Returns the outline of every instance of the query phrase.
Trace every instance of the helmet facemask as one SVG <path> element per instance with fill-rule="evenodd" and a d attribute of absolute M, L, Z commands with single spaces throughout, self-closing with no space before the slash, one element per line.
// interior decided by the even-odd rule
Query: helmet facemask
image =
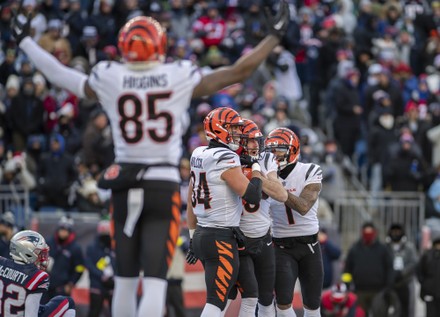
<path fill-rule="evenodd" d="M 259 160 L 264 149 L 264 140 L 263 136 L 259 137 L 251 137 L 244 135 L 241 138 L 241 144 L 245 151 L 245 153 L 255 160 Z"/>
<path fill-rule="evenodd" d="M 228 132 L 228 143 L 226 144 L 231 150 L 236 151 L 238 150 L 241 144 L 242 128 L 242 124 L 241 122 L 239 123 L 229 124 L 225 124 L 225 128 Z"/>

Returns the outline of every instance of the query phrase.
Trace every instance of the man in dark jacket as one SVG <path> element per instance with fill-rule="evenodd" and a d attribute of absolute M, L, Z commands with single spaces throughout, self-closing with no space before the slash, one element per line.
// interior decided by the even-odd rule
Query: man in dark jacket
<path fill-rule="evenodd" d="M 109 301 L 107 306 L 111 307 L 111 303 L 113 292 L 114 284 L 115 254 L 111 247 L 110 226 L 110 220 L 102 220 L 98 223 L 97 230 L 97 235 L 95 241 L 87 247 L 86 254 L 86 266 L 89 272 L 90 284 L 90 304 L 88 317 L 99 317 L 105 300 Z"/>
<path fill-rule="evenodd" d="M 421 299 L 426 303 L 426 317 L 435 317 L 440 316 L 440 241 L 440 237 L 433 240 L 432 248 L 426 251 L 422 256 L 418 264 L 417 273 L 418 278 L 421 285 L 420 294 Z"/>
<path fill-rule="evenodd" d="M 392 256 L 385 245 L 377 239 L 377 231 L 373 223 L 368 222 L 362 226 L 361 239 L 351 247 L 347 256 L 344 271 L 351 274 L 359 305 L 367 312 L 371 308 L 373 298 L 382 290 L 391 288 L 393 283 L 393 269 Z"/>
<path fill-rule="evenodd" d="M 395 223 L 390 226 L 386 240 L 386 244 L 393 257 L 393 269 L 395 274 L 394 289 L 400 301 L 401 311 L 401 317 L 407 317 L 415 315 L 409 311 L 411 299 L 410 294 L 410 290 L 414 277 L 418 258 L 414 244 L 406 238 L 403 225 Z"/>
<path fill-rule="evenodd" d="M 52 297 L 57 295 L 70 296 L 73 287 L 77 283 L 85 269 L 82 250 L 76 241 L 76 236 L 73 230 L 73 219 L 63 216 L 58 223 L 54 236 L 48 239 L 47 243 L 50 248 L 49 255 L 49 265 L 47 270 L 51 278 L 49 289 L 43 301 L 45 302 Z"/>
<path fill-rule="evenodd" d="M 31 78 L 24 78 L 21 91 L 17 96 L 13 98 L 7 114 L 8 118 L 9 126 L 12 132 L 12 142 L 14 151 L 23 151 L 26 147 L 28 137 L 33 134 L 42 134 L 44 131 L 44 107 L 42 101 L 35 96 L 35 87 Z"/>
<path fill-rule="evenodd" d="M 67 208 L 67 200 L 68 190 L 76 178 L 76 172 L 74 166 L 74 160 L 69 154 L 65 153 L 65 142 L 63 136 L 59 134 L 53 134 L 50 139 L 50 148 L 49 152 L 43 154 L 37 172 L 38 178 L 39 200 L 40 206 L 49 205 L 55 206 L 63 208 Z"/>

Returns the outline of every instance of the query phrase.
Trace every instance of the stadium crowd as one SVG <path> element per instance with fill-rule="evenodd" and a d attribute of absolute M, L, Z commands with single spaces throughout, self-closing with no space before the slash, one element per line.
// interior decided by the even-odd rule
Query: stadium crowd
<path fill-rule="evenodd" d="M 440 218 L 440 2 L 419 0 L 391 1 L 310 0 L 298 1 L 290 0 L 291 21 L 282 43 L 245 83 L 232 85 L 211 96 L 192 100 L 189 115 L 183 118 L 188 129 L 184 139 L 184 163 L 198 146 L 207 144 L 202 121 L 213 108 L 229 107 L 257 123 L 265 135 L 276 127 L 288 127 L 299 135 L 301 146 L 301 162 L 320 164 L 323 170 L 323 188 L 320 201 L 332 208 L 337 192 L 346 189 L 342 174 L 351 173 L 357 176 L 370 191 L 417 191 L 427 194 L 426 218 Z M 58 210 L 108 213 L 110 193 L 97 187 L 99 173 L 113 162 L 113 142 L 107 116 L 99 104 L 79 99 L 70 92 L 50 84 L 18 48 L 10 30 L 11 19 L 20 4 L 17 0 L 2 1 L 0 15 L 0 180 L 3 185 L 24 187 L 31 192 L 31 208 L 36 211 Z M 117 32 L 128 19 L 142 15 L 152 16 L 166 28 L 168 37 L 168 61 L 188 59 L 200 66 L 202 74 L 232 63 L 261 41 L 267 32 L 263 9 L 265 5 L 276 10 L 278 0 L 226 0 L 222 1 L 172 0 L 167 1 L 117 0 L 23 0 L 23 11 L 32 16 L 31 29 L 33 39 L 62 63 L 88 74 L 95 64 L 103 60 L 118 60 Z M 136 84 L 148 86 L 156 84 L 146 81 Z"/>
<path fill-rule="evenodd" d="M 193 100 L 185 140 L 185 156 L 189 157 L 194 148 L 205 143 L 201 121 L 212 108 L 227 106 L 254 120 L 266 133 L 277 126 L 291 127 L 301 138 L 303 161 L 328 162 L 348 158 L 366 186 L 373 191 L 428 191 L 428 216 L 439 216 L 437 174 L 439 164 L 440 104 L 438 100 L 440 81 L 440 43 L 439 38 L 440 2 L 406 1 L 311 1 L 290 1 L 291 21 L 283 42 L 246 83 L 230 86 L 207 98 Z M 17 47 L 10 31 L 12 12 L 18 8 L 18 1 L 6 1 L 2 4 L 0 18 L 1 46 L 0 66 L 1 104 L 1 184 L 20 183 L 33 193 L 32 206 L 34 210 L 55 208 L 86 211 L 106 210 L 109 194 L 96 188 L 95 176 L 113 161 L 113 145 L 106 116 L 98 104 L 79 100 L 69 92 L 48 83 Z M 232 63 L 261 40 L 266 33 L 262 5 L 276 6 L 276 1 L 183 1 L 45 0 L 24 0 L 23 9 L 33 16 L 31 26 L 34 40 L 65 64 L 87 73 L 98 62 L 105 59 L 117 60 L 116 32 L 127 19 L 144 14 L 157 18 L 168 32 L 168 61 L 188 59 L 199 65 L 204 72 Z M 325 181 L 329 183 L 339 182 L 330 167 Z"/>

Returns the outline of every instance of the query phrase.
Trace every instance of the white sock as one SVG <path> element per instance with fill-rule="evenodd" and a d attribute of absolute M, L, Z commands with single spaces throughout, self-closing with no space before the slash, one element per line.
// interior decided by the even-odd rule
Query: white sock
<path fill-rule="evenodd" d="M 112 302 L 112 317 L 136 317 L 137 298 L 137 294 L 139 278 L 137 277 L 132 278 L 120 277 L 116 276 L 114 280 L 115 280 L 115 284 Z"/>
<path fill-rule="evenodd" d="M 228 308 L 230 305 L 232 301 L 231 299 L 228 299 L 225 307 L 221 314 L 221 317 L 224 317 L 226 313 Z"/>
<path fill-rule="evenodd" d="M 76 315 L 76 311 L 73 309 L 68 309 L 63 315 L 63 317 L 75 317 Z"/>
<path fill-rule="evenodd" d="M 221 317 L 222 312 L 219 307 L 216 306 L 212 304 L 206 303 L 200 317 Z"/>
<path fill-rule="evenodd" d="M 320 310 L 321 309 L 311 310 L 304 308 L 304 317 L 321 317 Z"/>
<path fill-rule="evenodd" d="M 256 306 L 258 301 L 258 299 L 256 298 L 242 298 L 241 303 L 239 314 L 239 317 L 255 317 Z"/>
<path fill-rule="evenodd" d="M 287 308 L 289 309 L 283 310 L 282 310 L 277 307 L 276 306 L 277 317 L 296 317 L 296 314 L 292 307 Z"/>
<path fill-rule="evenodd" d="M 164 316 L 166 296 L 167 285 L 168 285 L 167 281 L 162 279 L 150 277 L 147 277 L 142 279 L 142 297 L 140 301 L 137 316 L 142 317 L 148 316 L 149 317 L 160 317 Z"/>
<path fill-rule="evenodd" d="M 258 317 L 275 317 L 275 308 L 273 304 L 273 302 L 271 305 L 267 306 L 261 305 L 259 302 L 258 304 Z"/>

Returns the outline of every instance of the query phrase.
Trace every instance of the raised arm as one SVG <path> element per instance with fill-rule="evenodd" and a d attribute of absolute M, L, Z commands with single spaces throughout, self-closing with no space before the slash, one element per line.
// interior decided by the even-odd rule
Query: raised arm
<path fill-rule="evenodd" d="M 84 98 L 97 99 L 95 93 L 87 83 L 88 76 L 74 69 L 61 64 L 55 57 L 47 52 L 34 42 L 31 37 L 27 36 L 20 42 L 19 46 L 25 53 L 38 70 L 42 72 L 45 77 L 54 85 L 67 90 L 71 92 L 79 98 Z"/>
<path fill-rule="evenodd" d="M 30 30 L 30 17 L 27 18 L 22 15 L 15 15 L 11 25 L 11 31 L 19 46 L 25 53 L 38 70 L 42 72 L 47 79 L 54 85 L 67 90 L 71 92 L 79 98 L 84 98 L 97 99 L 96 93 L 93 90 L 87 83 L 88 76 L 76 70 L 61 64 L 55 57 L 44 50 L 29 36 Z"/>
<path fill-rule="evenodd" d="M 266 36 L 249 54 L 243 56 L 232 65 L 230 66 L 221 68 L 203 77 L 199 83 L 194 89 L 193 94 L 193 98 L 201 97 L 212 94 L 223 88 L 236 83 L 241 82 L 248 78 L 267 57 L 278 44 L 285 33 L 290 18 L 289 7 L 285 0 L 280 0 L 280 8 L 276 17 L 267 17 L 271 35 Z"/>

